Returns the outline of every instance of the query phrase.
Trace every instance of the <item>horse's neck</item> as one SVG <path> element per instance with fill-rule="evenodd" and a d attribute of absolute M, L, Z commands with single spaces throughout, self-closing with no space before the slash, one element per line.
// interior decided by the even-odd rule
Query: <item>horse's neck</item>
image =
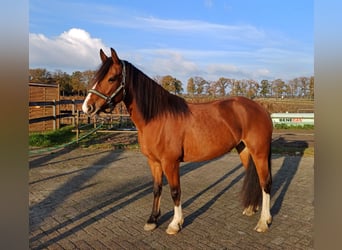
<path fill-rule="evenodd" d="M 145 124 L 143 117 L 138 108 L 134 99 L 133 99 L 131 103 L 125 103 L 126 107 L 127 110 L 130 115 L 130 117 L 133 122 L 138 130 L 141 131 L 143 128 Z"/>

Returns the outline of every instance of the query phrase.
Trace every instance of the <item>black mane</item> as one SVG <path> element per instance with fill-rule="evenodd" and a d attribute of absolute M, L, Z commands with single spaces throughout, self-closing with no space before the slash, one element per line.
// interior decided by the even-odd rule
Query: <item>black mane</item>
<path fill-rule="evenodd" d="M 147 76 L 141 71 L 127 61 L 123 61 L 126 68 L 126 83 L 125 81 L 126 96 L 124 101 L 126 105 L 131 103 L 134 97 L 138 108 L 142 115 L 145 122 L 147 123 L 158 116 L 170 114 L 175 116 L 178 115 L 188 115 L 190 112 L 188 105 L 184 99 L 180 97 L 170 93 L 152 79 Z M 102 80 L 106 75 L 113 63 L 112 57 L 109 57 L 100 67 L 95 74 L 93 81 L 93 84 Z"/>
<path fill-rule="evenodd" d="M 159 116 L 164 115 L 170 114 L 175 116 L 180 115 L 184 116 L 190 113 L 189 107 L 184 99 L 180 97 L 170 93 L 130 63 L 125 61 L 126 69 L 126 80 L 127 88 L 128 95 L 133 95 L 130 97 L 135 99 L 137 106 L 143 117 L 146 123 Z"/>

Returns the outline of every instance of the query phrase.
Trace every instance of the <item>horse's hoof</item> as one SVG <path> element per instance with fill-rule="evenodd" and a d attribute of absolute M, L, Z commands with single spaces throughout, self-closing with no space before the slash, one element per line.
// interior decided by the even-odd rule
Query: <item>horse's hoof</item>
<path fill-rule="evenodd" d="M 181 219 L 181 220 L 178 224 L 174 224 L 170 223 L 166 231 L 167 234 L 171 235 L 176 234 L 180 231 L 181 231 L 184 220 L 185 219 Z"/>
<path fill-rule="evenodd" d="M 144 230 L 146 231 L 150 231 L 154 230 L 157 226 L 157 224 L 155 223 L 146 223 L 144 226 Z"/>
<path fill-rule="evenodd" d="M 243 215 L 250 216 L 254 215 L 255 213 L 255 212 L 252 208 L 251 210 L 249 206 L 248 208 L 245 208 L 243 212 Z"/>
<path fill-rule="evenodd" d="M 166 231 L 167 234 L 172 235 L 176 234 L 181 230 L 181 226 L 179 224 L 178 227 L 176 227 L 168 226 L 168 227 Z"/>
<path fill-rule="evenodd" d="M 258 205 L 255 209 L 253 206 L 250 206 L 246 207 L 243 211 L 243 215 L 250 216 L 254 215 L 258 210 L 259 209 Z"/>
<path fill-rule="evenodd" d="M 268 229 L 269 228 L 268 225 L 269 224 L 272 222 L 272 217 L 269 218 L 265 221 L 263 221 L 259 220 L 259 221 L 254 229 L 255 231 L 260 232 L 266 232 Z"/>
<path fill-rule="evenodd" d="M 268 225 L 267 224 L 259 225 L 259 222 L 258 225 L 253 229 L 256 231 L 260 233 L 262 232 L 266 232 L 268 229 Z"/>

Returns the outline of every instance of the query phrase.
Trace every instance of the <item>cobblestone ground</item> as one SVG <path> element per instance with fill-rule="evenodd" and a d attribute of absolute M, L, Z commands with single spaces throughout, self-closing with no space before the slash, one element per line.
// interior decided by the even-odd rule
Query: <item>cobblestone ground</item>
<path fill-rule="evenodd" d="M 237 154 L 232 153 L 208 162 L 198 163 L 185 163 L 181 165 L 182 202 L 185 219 L 182 231 L 176 235 L 167 235 L 165 231 L 172 218 L 173 206 L 167 183 L 164 187 L 161 206 L 162 214 L 158 228 L 151 232 L 144 232 L 143 227 L 150 213 L 152 205 L 152 185 L 149 167 L 144 156 L 138 151 L 114 151 L 79 148 L 75 149 L 63 149 L 55 153 L 30 157 L 29 182 L 29 210 L 30 230 L 29 243 L 31 249 L 292 249 L 313 249 L 314 194 L 313 190 L 314 170 L 314 157 L 274 155 L 272 159 L 273 169 L 273 187 L 271 201 L 271 212 L 274 220 L 267 233 L 258 233 L 253 230 L 260 216 L 260 212 L 251 217 L 243 216 L 240 195 L 244 171 Z"/>

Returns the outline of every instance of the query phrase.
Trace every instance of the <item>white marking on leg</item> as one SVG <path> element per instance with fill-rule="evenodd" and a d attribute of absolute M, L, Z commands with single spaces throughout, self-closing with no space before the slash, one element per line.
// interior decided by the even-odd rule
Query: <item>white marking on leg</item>
<path fill-rule="evenodd" d="M 175 234 L 180 231 L 184 220 L 183 218 L 182 209 L 181 203 L 179 206 L 175 206 L 174 209 L 174 215 L 173 219 L 169 225 L 166 231 L 169 234 Z"/>
<path fill-rule="evenodd" d="M 261 216 L 257 225 L 255 228 L 256 231 L 261 232 L 265 232 L 268 228 L 268 224 L 270 224 L 272 220 L 272 217 L 270 213 L 270 194 L 266 193 L 263 189 L 262 192 L 262 205 Z"/>

